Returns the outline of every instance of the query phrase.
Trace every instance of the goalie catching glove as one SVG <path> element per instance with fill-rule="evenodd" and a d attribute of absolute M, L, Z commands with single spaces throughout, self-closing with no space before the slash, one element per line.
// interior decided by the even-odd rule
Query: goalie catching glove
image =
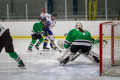
<path fill-rule="evenodd" d="M 59 48 L 64 49 L 64 41 L 66 40 L 58 40 L 57 44 Z"/>

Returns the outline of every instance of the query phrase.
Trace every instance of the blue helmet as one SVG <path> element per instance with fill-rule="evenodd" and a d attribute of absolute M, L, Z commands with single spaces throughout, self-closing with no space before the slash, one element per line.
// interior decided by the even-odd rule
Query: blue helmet
<path fill-rule="evenodd" d="M 50 26 L 51 25 L 50 21 L 46 21 L 46 26 Z"/>

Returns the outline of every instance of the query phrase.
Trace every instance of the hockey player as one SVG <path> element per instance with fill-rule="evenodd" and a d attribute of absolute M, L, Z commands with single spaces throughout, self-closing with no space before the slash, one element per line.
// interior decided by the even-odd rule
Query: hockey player
<path fill-rule="evenodd" d="M 42 17 L 45 17 L 47 21 L 51 22 L 50 23 L 50 26 L 47 28 L 49 28 L 48 35 L 49 35 L 51 40 L 50 45 L 52 49 L 56 49 L 57 48 L 53 46 L 55 45 L 51 44 L 54 43 L 54 36 L 52 31 L 51 30 L 55 25 L 56 24 L 56 20 L 55 20 L 57 16 L 56 12 L 55 14 L 54 12 L 52 15 L 45 13 L 47 14 L 42 15 Z M 47 35 L 45 35 L 45 41 L 44 39 L 43 49 L 49 49 L 47 46 L 49 39 Z"/>
<path fill-rule="evenodd" d="M 42 19 L 42 18 L 45 13 L 46 15 L 45 10 L 46 9 L 42 8 L 42 13 L 39 15 L 42 16 L 38 19 Z"/>
<path fill-rule="evenodd" d="M 39 23 L 35 23 L 33 26 L 33 28 L 31 32 L 33 33 L 31 33 L 32 39 L 32 40 L 28 48 L 28 52 L 31 52 L 32 50 L 32 48 L 36 42 L 35 48 L 38 50 L 39 50 L 39 46 L 44 40 L 41 34 L 45 33 L 43 32 L 43 28 L 44 28 L 46 22 L 46 18 L 44 18 L 42 19 L 41 20 Z M 36 43 L 37 38 L 39 41 Z"/>
<path fill-rule="evenodd" d="M 70 61 L 73 60 L 73 59 L 75 56 L 77 52 L 81 53 L 85 55 L 89 58 L 93 57 L 92 61 L 96 61 L 94 62 L 98 61 L 99 64 L 99 61 L 97 57 L 99 56 L 95 54 L 96 55 L 91 55 L 90 51 L 91 47 L 91 41 L 93 41 L 94 42 L 91 37 L 91 34 L 86 30 L 81 29 L 83 28 L 82 24 L 78 22 L 75 27 L 77 29 L 74 29 L 70 30 L 64 43 L 64 49 L 65 47 L 66 49 L 70 48 L 69 52 L 66 52 L 66 55 L 62 56 L 63 57 L 58 58 L 58 60 L 61 64 L 65 64 Z M 63 46 L 63 44 L 60 44 L 59 42 L 59 46 Z"/>
<path fill-rule="evenodd" d="M 14 51 L 13 42 L 13 40 L 11 36 L 8 28 L 6 29 L 4 29 L 0 24 L 0 54 L 2 50 L 5 46 L 5 50 L 7 54 L 8 53 L 11 58 L 15 60 L 18 64 L 18 67 L 23 68 L 25 68 L 25 66 L 19 55 Z"/>
<path fill-rule="evenodd" d="M 89 52 L 85 53 L 82 54 L 81 51 L 78 51 L 78 54 L 77 53 L 71 61 L 75 60 L 78 56 L 79 58 L 79 54 L 80 56 L 81 54 L 85 57 L 89 59 L 91 61 L 95 63 L 99 63 L 99 55 L 94 52 L 90 50 Z M 64 44 L 65 40 L 58 40 L 57 45 L 58 43 L 59 48 L 64 49 Z M 92 39 L 91 43 L 94 44 L 100 43 L 99 42 L 99 38 L 95 40 L 95 39 L 92 38 Z M 60 58 L 57 59 L 59 60 L 64 57 L 69 50 L 70 47 L 68 48 L 67 49 Z M 92 50 L 92 46 L 91 44 L 91 48 Z M 105 43 L 107 44 L 106 40 Z"/>

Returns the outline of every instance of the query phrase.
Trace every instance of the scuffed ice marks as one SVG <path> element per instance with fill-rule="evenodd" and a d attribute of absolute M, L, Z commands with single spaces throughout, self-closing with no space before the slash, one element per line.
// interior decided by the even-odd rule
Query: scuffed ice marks
<path fill-rule="evenodd" d="M 65 66 L 52 67 L 41 70 L 39 73 L 43 75 L 58 75 L 67 76 L 65 75 L 69 76 L 67 75 L 72 76 L 99 76 L 99 69 L 98 65 L 68 65 L 70 66 L 67 65 Z"/>

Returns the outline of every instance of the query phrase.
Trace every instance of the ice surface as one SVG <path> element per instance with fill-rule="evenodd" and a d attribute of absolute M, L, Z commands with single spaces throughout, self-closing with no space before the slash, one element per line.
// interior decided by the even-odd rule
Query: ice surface
<path fill-rule="evenodd" d="M 0 80 L 120 80 L 120 78 L 118 77 L 111 77 L 99 76 L 99 65 L 96 65 L 94 64 L 90 61 L 82 56 L 81 56 L 74 61 L 64 66 L 60 66 L 58 61 L 57 60 L 58 57 L 62 55 L 63 52 L 61 53 L 58 51 L 48 50 L 50 51 L 43 51 L 42 48 L 43 45 L 41 43 L 40 50 L 38 51 L 33 48 L 33 52 L 28 54 L 27 49 L 30 43 L 31 39 L 13 39 L 14 41 L 13 40 L 15 50 L 19 55 L 24 62 L 26 66 L 26 69 L 21 69 L 17 67 L 17 63 L 12 59 L 11 59 L 7 53 L 5 53 L 4 48 L 0 55 Z M 97 44 L 93 46 L 93 51 L 97 53 L 99 53 L 98 45 Z M 56 43 L 57 39 L 55 42 Z M 65 50 L 61 50 L 63 51 Z M 43 54 L 40 54 L 41 53 Z"/>

